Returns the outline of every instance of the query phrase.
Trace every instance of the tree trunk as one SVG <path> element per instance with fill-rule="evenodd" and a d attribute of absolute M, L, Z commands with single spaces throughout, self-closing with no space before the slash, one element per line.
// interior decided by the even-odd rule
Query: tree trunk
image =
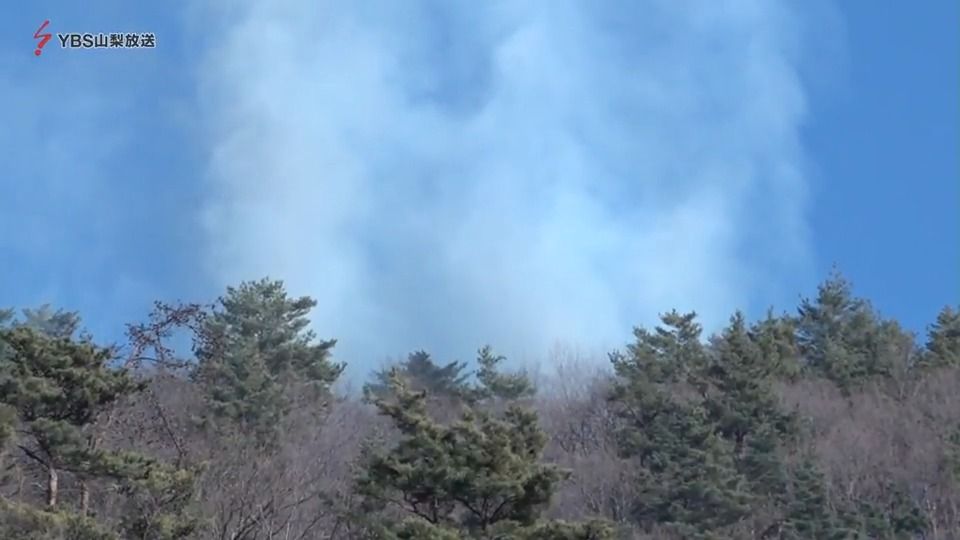
<path fill-rule="evenodd" d="M 52 465 L 48 467 L 47 503 L 49 507 L 55 507 L 58 499 L 58 474 L 55 468 Z"/>
<path fill-rule="evenodd" d="M 82 480 L 80 483 L 81 497 L 80 511 L 83 516 L 89 515 L 88 514 L 90 496 L 90 492 L 89 487 L 86 481 Z"/>

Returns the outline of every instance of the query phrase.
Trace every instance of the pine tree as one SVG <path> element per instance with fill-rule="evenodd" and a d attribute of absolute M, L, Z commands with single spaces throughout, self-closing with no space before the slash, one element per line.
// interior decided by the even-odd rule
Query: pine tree
<path fill-rule="evenodd" d="M 935 323 L 929 327 L 926 349 L 922 358 L 923 364 L 928 367 L 954 367 L 960 365 L 960 310 L 955 310 L 948 306 L 942 309 L 938 315 Z"/>
<path fill-rule="evenodd" d="M 893 493 L 889 505 L 887 514 L 889 526 L 892 536 L 900 538 L 918 537 L 929 531 L 930 524 L 925 513 L 916 500 L 912 498 L 903 486 L 897 485 L 891 487 Z"/>
<path fill-rule="evenodd" d="M 743 314 L 738 311 L 731 319 L 730 325 L 715 343 L 712 357 L 707 370 L 707 377 L 714 391 L 705 399 L 705 405 L 722 436 L 733 442 L 739 456 L 747 438 L 765 427 L 773 428 L 778 437 L 795 433 L 795 417 L 780 411 L 779 402 L 773 391 L 771 381 L 778 368 L 775 360 L 764 356 L 764 351 L 749 333 Z"/>
<path fill-rule="evenodd" d="M 16 437 L 17 412 L 15 408 L 7 404 L 0 402 L 0 485 L 5 484 L 10 478 L 8 464 L 8 457 Z M 4 343 L 0 340 L 0 347 Z M 4 361 L 0 359 L 0 366 Z"/>
<path fill-rule="evenodd" d="M 626 354 L 616 351 L 610 355 L 610 360 L 619 379 L 612 392 L 611 399 L 615 401 L 629 402 L 637 407 L 632 408 L 633 422 L 639 422 L 638 427 L 652 421 L 660 409 L 670 405 L 670 392 L 664 391 L 670 386 L 683 384 L 692 386 L 700 398 L 708 389 L 702 377 L 708 361 L 705 349 L 700 340 L 702 329 L 695 321 L 696 313 L 681 314 L 673 311 L 662 316 L 663 326 L 659 326 L 652 332 L 640 327 L 634 329 L 635 341 L 627 346 Z"/>
<path fill-rule="evenodd" d="M 861 524 L 860 529 L 865 537 L 870 538 L 896 539 L 921 537 L 928 531 L 928 523 L 923 511 L 917 503 L 910 496 L 904 486 L 887 481 L 884 486 L 884 501 L 880 504 L 861 501 L 857 506 Z"/>
<path fill-rule="evenodd" d="M 580 540 L 608 538 L 609 530 L 598 524 L 586 525 L 543 522 L 540 517 L 558 483 L 568 475 L 565 471 L 539 462 L 546 438 L 538 426 L 535 413 L 511 406 L 501 417 L 468 408 L 457 422 L 447 426 L 434 422 L 427 413 L 425 392 L 411 390 L 397 369 L 389 375 L 392 387 L 388 396 L 373 398 L 381 413 L 392 419 L 401 436 L 399 443 L 387 452 L 372 455 L 363 474 L 358 479 L 358 490 L 365 498 L 365 512 L 377 512 L 378 517 L 371 526 L 378 538 L 456 539 L 535 538 L 567 538 Z"/>
<path fill-rule="evenodd" d="M 126 538 L 135 538 L 139 540 L 179 540 L 192 538 L 199 527 L 200 519 L 194 507 L 198 470 L 179 468 L 151 461 L 145 468 L 145 472 L 125 485 L 121 491 L 124 496 L 124 512 L 120 528 Z"/>
<path fill-rule="evenodd" d="M 748 509 L 744 482 L 736 469 L 732 445 L 716 435 L 716 427 L 702 404 L 709 391 L 708 356 L 700 338 L 701 327 L 694 322 L 695 314 L 680 315 L 672 311 L 662 317 L 664 326 L 652 333 L 640 328 L 635 330 L 636 342 L 629 346 L 627 356 L 616 353 L 611 357 L 618 379 L 611 396 L 622 422 L 619 434 L 621 455 L 634 461 L 637 468 L 636 478 L 638 497 L 634 506 L 634 518 L 645 529 L 662 524 L 687 538 L 720 538 L 725 529 L 744 517 Z M 683 386 L 695 389 L 693 396 L 683 397 Z"/>
<path fill-rule="evenodd" d="M 52 337 L 69 338 L 75 336 L 80 326 L 80 316 L 75 312 L 70 312 L 62 310 L 55 310 L 49 305 L 44 305 L 36 309 L 23 309 L 23 320 L 16 324 L 25 326 Z"/>
<path fill-rule="evenodd" d="M 665 430 L 657 430 L 660 447 L 654 454 L 639 490 L 640 497 L 635 506 L 635 515 L 640 523 L 646 525 L 661 524 L 687 538 L 724 538 L 726 528 L 738 522 L 747 515 L 749 499 L 745 483 L 736 470 L 730 445 L 716 436 L 704 412 L 697 407 L 681 415 L 677 414 L 665 416 L 670 421 Z M 672 433 L 673 437 L 666 437 L 667 432 Z"/>
<path fill-rule="evenodd" d="M 926 521 L 920 508 L 899 490 L 895 489 L 891 494 L 891 499 L 883 503 L 864 500 L 847 502 L 837 513 L 838 526 L 834 538 L 845 540 L 904 540 L 916 538 L 922 538 L 927 529 Z"/>
<path fill-rule="evenodd" d="M 462 399 L 469 398 L 470 392 L 467 380 L 470 376 L 470 372 L 465 372 L 467 366 L 464 362 L 455 361 L 442 365 L 436 364 L 427 352 L 420 350 L 412 353 L 403 361 L 396 366 L 383 369 L 374 374 L 375 381 L 365 385 L 364 392 L 372 399 L 389 395 L 393 388 L 391 379 L 395 374 L 403 378 L 410 389 L 416 391 L 424 391 L 433 398 L 447 398 Z"/>
<path fill-rule="evenodd" d="M 776 525 L 784 512 L 788 474 L 782 459 L 783 451 L 792 446 L 799 434 L 799 425 L 795 415 L 783 411 L 773 388 L 775 378 L 787 375 L 782 361 L 794 352 L 786 331 L 791 330 L 789 324 L 768 317 L 760 325 L 760 330 L 749 330 L 743 314 L 737 311 L 722 333 L 713 339 L 705 379 L 709 382 L 710 390 L 704 398 L 704 406 L 718 434 L 733 445 L 735 468 L 747 483 L 754 528 L 763 530 Z"/>
<path fill-rule="evenodd" d="M 2 457 L 3 453 L 10 441 L 14 438 L 15 434 L 16 416 L 17 412 L 15 408 L 5 403 L 0 403 L 0 457 Z"/>
<path fill-rule="evenodd" d="M 753 325 L 750 330 L 750 336 L 760 349 L 764 359 L 772 368 L 775 376 L 789 380 L 794 380 L 801 375 L 800 353 L 796 338 L 796 322 L 788 316 L 774 316 L 772 311 L 768 311 L 765 318 Z"/>
<path fill-rule="evenodd" d="M 344 366 L 331 362 L 331 352 L 336 340 L 317 341 L 314 333 L 308 330 L 308 313 L 317 303 L 309 297 L 289 298 L 282 282 L 265 279 L 256 282 L 244 282 L 235 288 L 231 287 L 219 302 L 220 306 L 205 322 L 201 343 L 197 350 L 198 364 L 194 376 L 204 389 L 211 412 L 210 419 L 222 429 L 235 430 L 240 434 L 256 436 L 262 444 L 269 444 L 291 406 L 299 402 L 320 403 L 331 385 L 341 374 Z"/>
<path fill-rule="evenodd" d="M 622 370 L 631 370 L 634 365 L 641 369 L 652 382 L 659 383 L 677 382 L 687 379 L 691 374 L 702 372 L 707 360 L 704 347 L 700 340 L 702 328 L 696 321 L 697 313 L 680 314 L 675 310 L 661 316 L 663 326 L 659 326 L 651 333 L 639 327 L 634 330 L 635 341 L 626 348 L 631 361 L 618 367 Z"/>
<path fill-rule="evenodd" d="M 809 368 L 833 381 L 846 392 L 868 377 L 887 376 L 894 372 L 897 362 L 902 362 L 905 355 L 911 352 L 910 339 L 894 322 L 880 320 L 868 302 L 853 296 L 850 283 L 835 271 L 830 278 L 818 287 L 818 297 L 813 300 L 806 299 L 801 303 L 797 325 L 797 339 L 802 354 Z"/>
<path fill-rule="evenodd" d="M 13 352 L 0 369 L 0 399 L 17 411 L 20 432 L 29 434 L 29 439 L 20 441 L 22 451 L 46 472 L 47 478 L 47 505 L 55 508 L 58 502 L 60 474 L 65 471 L 82 474 L 105 471 L 115 467 L 108 454 L 91 450 L 82 429 L 91 424 L 104 406 L 140 388 L 124 371 L 107 368 L 112 355 L 110 350 L 99 348 L 88 342 L 74 342 L 68 339 L 47 336 L 24 326 L 0 332 L 0 338 Z"/>
<path fill-rule="evenodd" d="M 477 362 L 479 366 L 477 373 L 478 386 L 475 393 L 475 399 L 492 399 L 504 401 L 510 401 L 530 397 L 535 394 L 535 390 L 525 372 L 507 373 L 500 371 L 500 366 L 505 359 L 504 356 L 494 354 L 490 346 L 484 346 L 478 352 Z"/>
<path fill-rule="evenodd" d="M 793 473 L 791 480 L 791 498 L 787 510 L 787 518 L 785 524 L 785 538 L 792 540 L 801 540 L 815 538 L 828 540 L 846 538 L 848 535 L 838 523 L 836 516 L 829 503 L 826 492 L 826 483 L 814 460 L 808 457 L 803 459 Z"/>
<path fill-rule="evenodd" d="M 947 433 L 945 437 L 944 446 L 943 466 L 946 475 L 956 488 L 960 490 L 960 425 L 954 425 Z"/>
<path fill-rule="evenodd" d="M 1 527 L 23 528 L 22 534 L 45 538 L 107 539 L 115 537 L 106 525 L 94 523 L 84 516 L 86 501 L 81 499 L 78 505 L 65 504 L 60 498 L 60 485 L 65 475 L 81 480 L 105 479 L 115 488 L 137 494 L 135 486 L 148 480 L 161 470 L 179 474 L 183 472 L 135 453 L 105 450 L 92 445 L 88 430 L 101 412 L 121 398 L 139 391 L 142 387 L 124 370 L 111 368 L 112 350 L 99 347 L 87 340 L 77 341 L 71 338 L 75 325 L 47 327 L 33 324 L 27 323 L 0 330 L 0 339 L 7 351 L 0 363 L 0 409 L 3 427 L 16 426 L 17 449 L 46 476 L 45 511 L 24 504 L 3 501 Z M 165 504 L 156 504 L 148 517 L 130 508 L 123 519 L 136 520 L 182 520 L 193 490 L 186 489 L 179 492 L 186 503 L 174 509 Z M 138 538 L 171 540 L 185 536 L 144 536 Z M 5 428 L 4 434 L 8 439 L 13 432 Z M 70 506 L 80 506 L 80 512 L 75 512 Z"/>
<path fill-rule="evenodd" d="M 826 482 L 813 459 L 807 456 L 798 464 L 792 475 L 787 516 L 783 529 L 785 540 L 798 540 L 812 538 L 820 538 L 831 540 L 905 539 L 921 537 L 927 531 L 927 521 L 918 505 L 899 487 L 892 484 L 886 486 L 887 502 L 883 504 L 867 500 L 829 501 L 826 491 Z"/>
<path fill-rule="evenodd" d="M 22 540 L 121 540 L 119 537 L 92 519 L 73 512 L 38 509 L 30 505 L 11 501 L 0 497 L 0 538 Z"/>
<path fill-rule="evenodd" d="M 787 470 L 781 459 L 777 455 L 780 439 L 776 430 L 768 424 L 762 424 L 752 435 L 749 440 L 740 463 L 743 474 L 751 486 L 751 492 L 766 497 L 782 495 L 788 483 Z"/>

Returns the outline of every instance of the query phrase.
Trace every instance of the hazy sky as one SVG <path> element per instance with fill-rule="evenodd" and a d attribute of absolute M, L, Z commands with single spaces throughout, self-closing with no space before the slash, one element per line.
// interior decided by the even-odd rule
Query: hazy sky
<path fill-rule="evenodd" d="M 810 1 L 432 2 L 261 0 L 152 5 L 113 2 L 21 4 L 0 19 L 0 305 L 30 306 L 46 302 L 81 311 L 94 334 L 114 340 L 125 322 L 142 319 L 153 299 L 212 300 L 226 285 L 267 275 L 287 281 L 290 292 L 316 297 L 315 328 L 320 336 L 339 338 L 338 355 L 361 373 L 387 356 L 422 347 L 444 357 L 465 358 L 487 341 L 509 356 L 535 361 L 556 341 L 599 352 L 626 343 L 633 325 L 655 323 L 658 312 L 696 309 L 713 329 L 739 307 L 758 315 L 768 306 L 790 311 L 835 264 L 884 312 L 920 332 L 942 305 L 960 301 L 960 237 L 957 153 L 957 8 L 954 2 L 895 3 Z M 46 18 L 51 32 L 154 32 L 158 47 L 138 50 L 65 50 L 55 37 L 37 58 L 33 34 Z"/>

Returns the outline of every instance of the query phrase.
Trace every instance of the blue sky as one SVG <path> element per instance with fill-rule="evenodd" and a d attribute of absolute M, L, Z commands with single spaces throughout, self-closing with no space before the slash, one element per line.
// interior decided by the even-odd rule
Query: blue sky
<path fill-rule="evenodd" d="M 93 334 L 114 340 L 126 322 L 142 319 L 154 299 L 210 300 L 228 284 L 265 275 L 285 279 L 293 292 L 317 297 L 316 331 L 341 340 L 341 358 L 363 368 L 418 347 L 463 358 L 487 341 L 514 357 L 536 359 L 558 341 L 596 352 L 623 344 L 633 324 L 650 324 L 667 309 L 697 309 L 714 328 L 738 306 L 758 315 L 769 305 L 789 310 L 836 264 L 883 313 L 920 332 L 942 306 L 960 302 L 960 181 L 958 177 L 958 24 L 956 2 L 672 2 L 421 2 L 261 2 L 237 3 L 47 2 L 6 7 L 0 28 L 0 305 L 24 307 L 48 302 L 81 312 Z M 152 50 L 62 50 L 55 39 L 35 58 L 32 34 L 46 18 L 52 32 L 154 32 L 159 46 Z"/>

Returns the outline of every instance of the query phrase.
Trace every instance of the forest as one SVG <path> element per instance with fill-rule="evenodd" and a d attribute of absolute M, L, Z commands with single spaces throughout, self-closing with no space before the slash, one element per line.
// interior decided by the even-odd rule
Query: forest
<path fill-rule="evenodd" d="M 0 538 L 45 540 L 174 539 L 263 540 L 351 539 L 494 540 L 710 539 L 960 539 L 960 310 L 951 305 L 934 315 L 924 335 L 917 336 L 883 316 L 836 271 L 793 310 L 750 320 L 738 311 L 716 335 L 706 335 L 695 313 L 665 312 L 654 328 L 637 327 L 607 359 L 587 358 L 561 348 L 551 353 L 548 371 L 516 365 L 485 345 L 470 362 L 435 358 L 427 351 L 413 351 L 403 360 L 373 372 L 361 390 L 344 388 L 335 342 L 311 331 L 310 312 L 318 301 L 288 292 L 283 282 L 265 278 L 230 286 L 214 304 L 158 303 L 142 322 L 128 325 L 125 343 L 106 345 L 84 331 L 80 314 L 49 308 L 0 311 Z"/>

